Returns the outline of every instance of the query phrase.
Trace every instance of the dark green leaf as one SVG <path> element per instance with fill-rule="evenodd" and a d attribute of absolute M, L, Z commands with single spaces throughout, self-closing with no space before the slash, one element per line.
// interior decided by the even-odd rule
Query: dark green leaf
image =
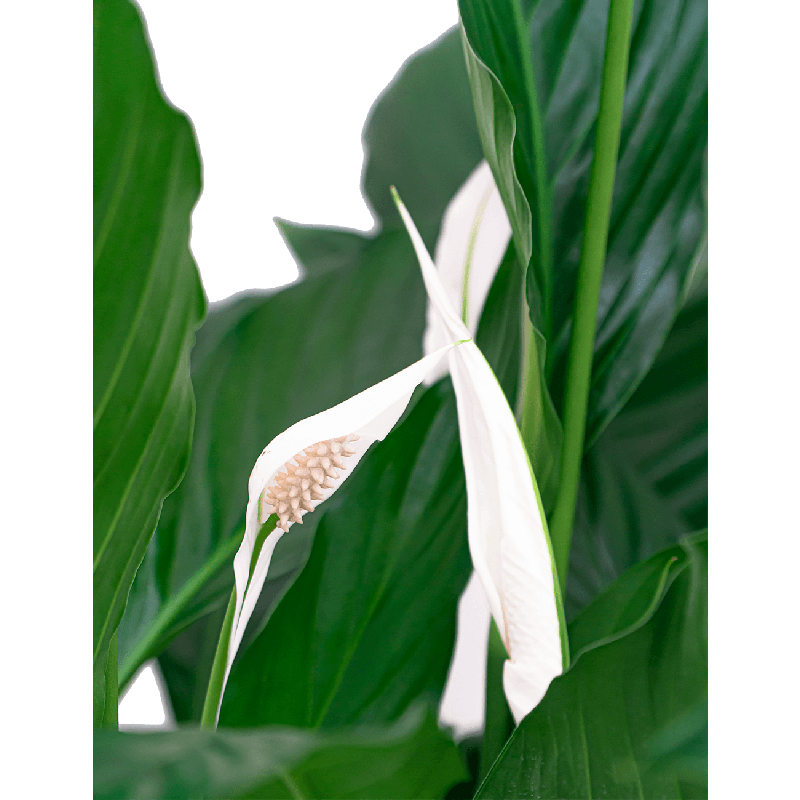
<path fill-rule="evenodd" d="M 702 0 L 672 3 L 643 0 L 635 5 L 626 95 L 605 268 L 600 297 L 586 439 L 589 446 L 627 400 L 650 367 L 682 303 L 691 270 L 703 246 L 705 219 L 703 180 L 707 132 L 707 84 L 706 3 Z M 531 28 L 532 46 L 545 119 L 546 152 L 553 189 L 554 273 L 553 337 L 548 353 L 553 396 L 560 405 L 586 203 L 599 95 L 608 3 L 604 0 L 565 3 L 560 0 L 543 0 L 535 5 Z"/>
<path fill-rule="evenodd" d="M 325 732 L 276 727 L 237 731 L 188 728 L 166 733 L 124 733 L 97 731 L 94 747 L 96 800 L 124 800 L 198 798 L 229 800 L 241 798 L 437 798 L 466 775 L 456 745 L 437 729 L 433 716 L 416 707 L 392 726 L 351 728 Z"/>
<path fill-rule="evenodd" d="M 454 28 L 429 47 L 412 56 L 377 101 L 365 126 L 363 137 L 366 154 L 363 176 L 364 193 L 381 226 L 403 228 L 389 190 L 390 185 L 395 186 L 414 220 L 428 248 L 432 253 L 446 206 L 461 185 L 482 159 L 481 145 L 476 126 L 459 33 Z"/>
<path fill-rule="evenodd" d="M 584 652 L 567 673 L 553 681 L 544 699 L 519 725 L 476 796 L 480 798 L 666 798 L 706 797 L 707 786 L 682 781 L 661 762 L 660 769 L 652 769 L 653 743 L 683 714 L 697 708 L 707 698 L 707 544 L 696 539 L 684 541 L 687 561 L 666 592 L 656 611 L 632 632 Z M 666 758 L 668 748 L 659 752 Z"/>
<path fill-rule="evenodd" d="M 637 470 L 667 503 L 671 511 L 686 522 L 686 529 L 693 530 L 707 526 L 708 506 L 707 460 L 708 456 L 708 313 L 707 287 L 703 281 L 681 311 L 654 365 L 634 395 L 608 429 L 609 439 L 613 439 L 619 456 Z"/>
<path fill-rule="evenodd" d="M 142 21 L 133 5 L 119 0 L 94 4 L 94 666 L 96 679 L 101 674 L 109 642 L 121 618 L 132 581 L 154 529 L 164 497 L 175 488 L 184 471 L 189 453 L 194 408 L 188 358 L 195 328 L 204 314 L 205 302 L 196 268 L 188 247 L 191 211 L 201 190 L 200 165 L 191 124 L 186 117 L 167 104 L 159 88 Z"/>
<path fill-rule="evenodd" d="M 573 536 L 566 602 L 567 618 L 572 618 L 581 608 L 628 568 L 674 542 L 679 536 L 707 525 L 707 299 L 703 283 L 682 311 L 653 367 L 638 390 L 585 456 Z"/>
<path fill-rule="evenodd" d="M 647 772 L 664 776 L 680 782 L 683 796 L 705 797 L 706 793 L 707 776 L 708 730 L 708 703 L 705 699 L 666 725 L 649 740 L 646 751 L 649 761 L 646 767 Z"/>
<path fill-rule="evenodd" d="M 705 204 L 702 188 L 706 142 L 706 4 L 701 0 L 674 4 L 643 0 L 636 5 L 623 124 L 606 264 L 598 314 L 596 347 L 587 424 L 587 441 L 590 445 L 628 399 L 652 363 L 680 307 L 692 267 L 703 247 Z M 530 253 L 528 242 L 532 231 L 534 257 L 528 272 L 528 297 L 532 323 L 548 337 L 548 373 L 553 396 L 560 407 L 591 163 L 599 96 L 608 3 L 604 0 L 542 0 L 534 5 L 530 26 L 533 78 L 528 82 L 520 59 L 526 52 L 518 37 L 517 10 L 513 1 L 461 0 L 460 7 L 467 38 L 467 61 L 484 152 L 495 174 L 521 254 Z M 543 137 L 538 134 L 539 119 L 543 120 Z M 553 303 L 547 302 L 553 282 Z"/>
<path fill-rule="evenodd" d="M 658 607 L 665 593 L 675 578 L 687 565 L 689 558 L 687 547 L 705 543 L 708 535 L 704 531 L 685 538 L 686 544 L 678 544 L 663 550 L 646 560 L 640 562 L 624 573 L 609 589 L 594 600 L 569 626 L 570 649 L 572 662 L 578 659 L 584 652 L 617 639 L 632 632 L 647 622 Z"/>
<path fill-rule="evenodd" d="M 478 127 L 486 159 L 491 167 L 511 225 L 514 245 L 521 265 L 527 268 L 532 252 L 532 226 L 530 205 L 515 169 L 515 133 L 517 125 L 512 104 L 497 76 L 474 49 L 468 34 L 464 33 L 463 40 L 467 69 L 471 85 Z M 533 316 L 534 325 L 541 331 L 542 323 L 539 314 Z M 535 309 L 539 310 L 541 305 L 537 302 Z"/>

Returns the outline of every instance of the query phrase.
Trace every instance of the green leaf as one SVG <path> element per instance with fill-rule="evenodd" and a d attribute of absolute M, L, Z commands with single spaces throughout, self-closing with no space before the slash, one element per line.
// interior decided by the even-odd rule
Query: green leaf
<path fill-rule="evenodd" d="M 707 300 L 705 286 L 702 282 L 680 314 L 655 364 L 638 390 L 585 456 L 570 557 L 570 571 L 565 604 L 569 619 L 622 573 L 641 560 L 677 541 L 681 535 L 707 526 Z"/>
<path fill-rule="evenodd" d="M 708 702 L 704 700 L 679 716 L 663 728 L 648 741 L 646 752 L 649 757 L 649 763 L 646 768 L 649 773 L 659 774 L 680 782 L 686 796 L 704 797 L 707 793 L 708 712 Z"/>
<path fill-rule="evenodd" d="M 688 548 L 707 542 L 707 533 L 703 531 L 686 538 L 683 543 L 664 549 L 648 559 L 640 562 L 624 573 L 609 590 L 597 597 L 569 626 L 571 657 L 573 663 L 585 652 L 629 634 L 648 621 L 658 607 L 665 593 L 677 575 L 681 573 L 689 561 Z"/>
<path fill-rule="evenodd" d="M 675 4 L 644 0 L 635 7 L 625 102 L 608 244 L 598 315 L 586 441 L 588 447 L 629 398 L 653 362 L 680 307 L 694 266 L 705 243 L 704 163 L 707 140 L 707 8 L 704 0 Z M 554 272 L 553 339 L 548 353 L 552 393 L 559 405 L 563 395 L 563 383 L 598 104 L 608 2 L 601 0 L 564 3 L 559 0 L 537 2 L 531 24 L 531 45 L 542 98 L 548 170 L 553 187 Z"/>
<path fill-rule="evenodd" d="M 457 602 L 472 569 L 466 539 L 466 498 L 455 411 L 455 400 L 448 381 L 441 381 L 425 392 L 406 418 L 362 460 L 353 475 L 321 509 L 309 562 L 253 644 L 233 666 L 219 717 L 221 725 L 284 724 L 313 727 L 393 720 L 401 715 L 420 694 L 428 693 L 437 699 L 442 691 L 453 650 Z"/>
<path fill-rule="evenodd" d="M 438 798 L 467 775 L 455 744 L 436 728 L 435 718 L 417 707 L 391 726 L 364 726 L 325 732 L 273 727 L 242 731 L 189 728 L 163 733 L 126 733 L 99 731 L 95 737 L 94 752 L 95 773 L 94 792 L 95 800 L 139 800 L 143 798 L 205 798 L 211 799 L 256 798 Z"/>
<path fill-rule="evenodd" d="M 94 666 L 96 691 L 101 680 L 109 642 L 122 616 L 131 584 L 156 524 L 163 499 L 179 483 L 188 459 L 194 410 L 189 370 L 189 354 L 196 326 L 204 314 L 205 302 L 197 271 L 188 246 L 191 211 L 201 190 L 200 165 L 191 123 L 166 102 L 158 86 L 146 34 L 135 6 L 121 0 L 94 4 L 94 608 Z"/>
<path fill-rule="evenodd" d="M 706 527 L 708 517 L 708 309 L 707 284 L 703 280 L 681 311 L 654 365 L 629 402 L 608 428 L 609 439 L 613 439 L 620 458 L 624 459 L 644 477 L 667 503 L 672 513 L 684 520 L 689 530 Z"/>
<path fill-rule="evenodd" d="M 697 539 L 684 541 L 686 563 L 665 593 L 657 610 L 631 632 L 583 652 L 567 673 L 555 679 L 541 703 L 520 723 L 478 792 L 477 798 L 682 798 L 707 796 L 707 786 L 685 782 L 661 762 L 660 769 L 653 769 L 653 742 L 674 726 L 676 718 L 702 704 L 707 696 L 707 543 Z M 620 586 L 626 595 L 630 588 L 627 575 L 607 591 L 610 596 Z M 608 606 L 620 605 L 613 599 L 603 600 Z M 659 581 L 655 579 L 651 588 L 657 592 Z"/>
<path fill-rule="evenodd" d="M 586 439 L 589 446 L 630 397 L 652 363 L 682 303 L 692 269 L 704 246 L 705 216 L 703 181 L 706 140 L 706 4 L 701 0 L 674 5 L 645 0 L 636 8 L 611 224 L 598 320 Z M 547 337 L 550 387 L 559 409 L 564 391 L 564 377 L 598 106 L 607 11 L 606 0 L 543 0 L 533 5 L 529 44 L 519 38 L 519 9 L 513 1 L 461 0 L 460 7 L 467 40 L 466 53 L 482 144 L 500 189 L 523 259 L 532 234 L 533 257 L 528 273 L 528 299 L 532 323 Z M 528 51 L 532 52 L 533 76 L 526 71 Z"/>
<path fill-rule="evenodd" d="M 461 30 L 468 73 L 471 84 L 477 122 L 485 156 L 491 168 L 511 225 L 514 245 L 521 265 L 526 268 L 531 257 L 533 247 L 530 203 L 518 178 L 515 168 L 515 136 L 517 124 L 512 104 L 498 78 L 475 51 L 466 31 Z M 542 318 L 535 312 L 532 318 L 536 328 L 542 330 Z M 541 308 L 538 302 L 533 310 Z"/>
<path fill-rule="evenodd" d="M 432 253 L 446 206 L 482 158 L 481 144 L 478 135 L 459 33 L 453 28 L 429 47 L 413 55 L 378 99 L 366 123 L 363 135 L 366 156 L 363 174 L 363 188 L 366 199 L 383 228 L 404 228 L 390 194 L 389 187 L 395 185 L 428 247 Z"/>
<path fill-rule="evenodd" d="M 546 340 L 550 335 L 552 268 L 552 232 L 549 220 L 550 202 L 543 141 L 544 133 L 535 84 L 526 24 L 521 7 L 515 0 L 460 0 L 459 5 L 467 66 L 472 86 L 475 110 L 484 150 L 507 210 L 521 264 L 530 274 L 528 284 L 536 290 L 528 295 L 531 322 Z"/>

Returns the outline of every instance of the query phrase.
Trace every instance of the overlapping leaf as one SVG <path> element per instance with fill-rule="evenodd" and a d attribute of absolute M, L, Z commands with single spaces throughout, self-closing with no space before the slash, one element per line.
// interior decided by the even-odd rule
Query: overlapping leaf
<path fill-rule="evenodd" d="M 437 730 L 435 719 L 417 707 L 392 726 L 363 726 L 332 732 L 320 732 L 277 727 L 241 731 L 188 728 L 168 733 L 130 733 L 98 732 L 95 738 L 95 780 L 94 795 L 97 800 L 139 800 L 143 798 L 202 798 L 225 800 L 236 798 L 422 798 L 439 797 L 466 774 L 454 743 Z"/>
<path fill-rule="evenodd" d="M 682 759 L 681 749 L 653 748 L 659 737 L 674 730 L 677 721 L 703 703 L 707 695 L 707 545 L 702 537 L 697 536 L 684 540 L 685 555 L 670 570 L 679 570 L 654 612 L 642 616 L 633 630 L 625 624 L 630 613 L 613 595 L 619 591 L 622 598 L 635 599 L 637 593 L 658 597 L 666 579 L 661 569 L 626 574 L 597 601 L 605 612 L 616 606 L 622 631 L 591 607 L 583 613 L 595 617 L 589 628 L 611 628 L 612 634 L 584 651 L 568 672 L 554 681 L 542 702 L 517 728 L 478 792 L 478 798 L 587 798 L 596 797 L 633 798 L 683 798 L 707 796 L 707 787 L 697 780 L 697 769 L 687 782 L 685 760 L 669 766 L 670 751 Z M 655 752 L 662 757 L 656 768 Z M 570 628 L 581 625 L 580 617 Z"/>
<path fill-rule="evenodd" d="M 705 217 L 702 185 L 706 142 L 706 6 L 701 0 L 669 5 L 646 0 L 636 7 L 619 158 L 606 263 L 599 308 L 596 347 L 587 424 L 587 441 L 590 445 L 633 392 L 652 363 L 681 304 L 689 275 L 703 244 Z M 546 219 L 552 240 L 553 302 L 549 310 L 548 371 L 554 399 L 560 404 L 586 201 L 599 96 L 607 4 L 599 0 L 567 3 L 547 0 L 534 4 L 530 25 L 532 59 L 544 137 L 544 154 L 521 155 L 531 147 L 524 141 L 514 141 L 515 159 L 509 160 L 505 139 L 487 158 L 498 162 L 498 184 L 516 179 L 525 191 L 534 219 Z M 515 34 L 512 0 L 498 4 L 480 0 L 461 0 L 466 38 L 488 73 L 503 87 L 502 95 L 491 80 L 473 81 L 476 109 L 482 110 L 485 126 L 516 127 L 517 140 L 530 135 L 531 124 L 519 121 L 526 114 L 538 114 L 514 66 L 522 49 L 507 55 Z M 548 277 L 540 274 L 536 258 L 528 272 L 528 295 L 532 321 L 541 328 L 541 298 L 549 296 Z M 549 193 L 532 189 L 531 165 L 545 158 L 552 206 L 540 215 L 536 204 Z M 519 204 L 504 197 L 512 220 Z"/>
<path fill-rule="evenodd" d="M 94 653 L 95 686 L 102 680 L 109 643 L 122 615 L 129 589 L 157 521 L 163 499 L 179 482 L 188 457 L 194 409 L 188 355 L 205 303 L 197 271 L 188 247 L 190 214 L 200 192 L 200 166 L 192 128 L 187 118 L 168 105 L 159 88 L 142 23 L 134 6 L 122 0 L 111 0 L 94 4 Z M 95 708 L 96 720 L 103 709 Z"/>
<path fill-rule="evenodd" d="M 633 564 L 677 540 L 680 535 L 707 526 L 707 298 L 703 282 L 681 312 L 655 364 L 635 394 L 587 454 L 584 460 L 572 545 L 566 601 L 566 615 L 570 618 Z"/>

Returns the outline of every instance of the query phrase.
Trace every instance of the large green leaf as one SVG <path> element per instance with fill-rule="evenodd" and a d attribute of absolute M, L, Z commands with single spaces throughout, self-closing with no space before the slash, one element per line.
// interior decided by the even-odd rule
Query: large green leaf
<path fill-rule="evenodd" d="M 637 562 L 676 541 L 679 536 L 707 525 L 707 297 L 704 283 L 700 285 L 679 316 L 655 364 L 634 395 L 585 456 L 570 557 L 570 569 L 565 606 L 570 619 L 613 580 Z"/>
<path fill-rule="evenodd" d="M 276 727 L 240 731 L 187 728 L 174 732 L 137 734 L 97 731 L 94 750 L 95 774 L 94 797 L 98 800 L 122 800 L 198 798 L 218 799 L 249 798 L 433 798 L 440 797 L 466 774 L 455 744 L 438 731 L 434 717 L 417 707 L 391 726 L 358 727 L 325 732 Z"/>
<path fill-rule="evenodd" d="M 463 40 L 467 68 L 472 88 L 476 116 L 484 152 L 489 163 L 509 218 L 513 234 L 513 242 L 521 265 L 527 267 L 532 251 L 532 228 L 530 203 L 518 177 L 515 165 L 516 120 L 513 106 L 498 78 L 476 52 L 468 36 L 464 33 Z M 534 324 L 541 330 L 540 303 L 535 306 Z"/>
<path fill-rule="evenodd" d="M 477 131 L 460 38 L 457 29 L 452 29 L 429 47 L 412 56 L 377 101 L 365 126 L 363 137 L 366 154 L 363 175 L 363 192 L 383 228 L 403 226 L 389 190 L 390 185 L 395 186 L 414 220 L 428 248 L 432 253 L 446 205 L 482 158 L 481 143 Z"/>
<path fill-rule="evenodd" d="M 693 264 L 702 249 L 705 223 L 702 183 L 706 142 L 706 4 L 701 0 L 670 4 L 644 0 L 636 5 L 623 124 L 606 263 L 598 313 L 596 348 L 587 424 L 587 443 L 591 443 L 626 402 L 650 367 L 680 307 Z M 534 258 L 528 272 L 528 297 L 532 322 L 548 336 L 548 372 L 553 396 L 560 406 L 594 140 L 608 4 L 603 0 L 542 0 L 534 5 L 530 26 L 534 91 L 521 77 L 520 58 L 528 49 L 518 36 L 514 1 L 461 0 L 460 6 L 467 42 L 467 59 L 483 146 L 501 191 L 520 249 L 527 253 L 524 208 L 518 189 L 522 189 L 534 220 L 539 220 L 538 241 L 545 244 L 544 257 Z M 543 143 L 536 136 L 538 120 L 543 120 Z M 508 138 L 515 134 L 512 159 Z M 547 274 L 547 261 L 552 261 L 552 276 Z M 545 249 L 552 240 L 552 257 Z M 547 303 L 552 282 L 553 300 Z M 546 161 L 546 179 L 540 177 Z"/>
<path fill-rule="evenodd" d="M 201 189 L 200 166 L 192 128 L 187 118 L 168 105 L 159 88 L 142 22 L 135 7 L 122 0 L 110 0 L 94 4 L 94 667 L 96 685 L 102 678 L 109 642 L 121 619 L 132 581 L 154 529 L 164 497 L 175 488 L 185 468 L 189 452 L 194 409 L 188 358 L 196 327 L 204 312 L 205 302 L 195 264 L 189 250 L 190 214 Z"/>
<path fill-rule="evenodd" d="M 685 781 L 685 748 L 664 747 L 664 736 L 674 735 L 675 726 L 706 700 L 707 691 L 707 544 L 697 537 L 684 540 L 685 565 L 673 579 L 658 608 L 630 633 L 584 651 L 568 672 L 554 680 L 542 702 L 520 723 L 476 795 L 480 798 L 670 798 L 705 797 L 707 793 L 694 768 L 691 781 Z M 610 596 L 619 588 L 625 596 L 631 594 L 628 574 L 607 591 Z M 650 577 L 655 595 L 662 578 L 656 573 Z M 597 601 L 623 609 L 613 598 Z M 678 759 L 670 769 L 670 752 Z"/>

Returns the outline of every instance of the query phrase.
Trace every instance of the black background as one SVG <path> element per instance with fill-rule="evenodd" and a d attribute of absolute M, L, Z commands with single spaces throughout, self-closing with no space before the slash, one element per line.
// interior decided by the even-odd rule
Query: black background
<path fill-rule="evenodd" d="M 297 3 L 275 8 L 230 3 L 217 5 L 213 14 L 190 3 L 141 2 L 165 92 L 174 105 L 187 113 L 194 124 L 203 161 L 203 192 L 192 219 L 192 246 L 209 300 L 220 300 L 243 289 L 277 286 L 295 279 L 296 267 L 272 220 L 273 215 L 298 222 L 370 229 L 373 221 L 358 189 L 361 172 L 361 130 L 371 105 L 407 58 L 458 21 L 456 0 L 371 7 L 370 13 L 356 13 L 352 7 Z M 164 719 L 153 674 L 146 668 L 120 705 L 120 722 L 161 723 Z"/>

